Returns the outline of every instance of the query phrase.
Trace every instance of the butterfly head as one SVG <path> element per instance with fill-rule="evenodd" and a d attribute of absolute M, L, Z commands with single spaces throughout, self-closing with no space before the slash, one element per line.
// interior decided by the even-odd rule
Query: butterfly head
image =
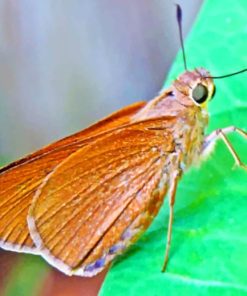
<path fill-rule="evenodd" d="M 175 80 L 174 85 L 177 91 L 178 91 L 184 95 L 183 97 L 189 98 L 189 102 L 191 105 L 191 102 L 196 105 L 202 108 L 206 107 L 208 102 L 212 99 L 215 93 L 215 86 L 209 72 L 203 68 L 199 68 L 192 71 L 186 71 L 182 74 Z"/>

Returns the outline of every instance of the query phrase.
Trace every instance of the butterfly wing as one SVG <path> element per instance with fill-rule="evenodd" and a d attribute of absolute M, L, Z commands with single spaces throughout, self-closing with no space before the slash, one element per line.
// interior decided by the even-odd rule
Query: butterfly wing
<path fill-rule="evenodd" d="M 169 120 L 169 126 L 174 119 L 149 120 L 118 129 L 99 137 L 70 156 L 59 165 L 47 176 L 37 192 L 29 212 L 28 223 L 31 235 L 42 256 L 51 264 L 65 273 L 86 276 L 92 276 L 100 271 L 119 253 L 128 245 L 136 239 L 140 232 L 147 228 L 157 213 L 167 189 L 168 175 L 164 169 L 170 162 L 169 156 L 174 150 L 173 136 L 164 128 Z"/>
<path fill-rule="evenodd" d="M 96 135 L 123 125 L 128 123 L 133 115 L 145 105 L 143 101 L 120 110 L 90 127 L 84 130 L 50 145 L 28 156 L 5 167 L 0 170 L 0 247 L 10 250 L 33 253 L 38 253 L 29 234 L 26 220 L 29 207 L 33 198 L 34 194 L 44 178 L 48 174 L 63 160 L 80 148 L 86 145 Z"/>

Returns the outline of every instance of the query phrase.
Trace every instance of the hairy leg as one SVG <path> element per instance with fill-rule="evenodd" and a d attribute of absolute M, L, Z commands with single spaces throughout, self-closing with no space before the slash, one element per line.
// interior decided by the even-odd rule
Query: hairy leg
<path fill-rule="evenodd" d="M 176 192 L 177 186 L 181 173 L 181 171 L 180 170 L 176 170 L 173 175 L 173 177 L 171 181 L 169 192 L 169 221 L 168 226 L 167 239 L 165 255 L 164 263 L 162 268 L 162 272 L 164 272 L 166 269 L 169 257 L 169 254 L 171 242 L 172 229 L 173 219 L 173 214 L 175 199 Z"/>
<path fill-rule="evenodd" d="M 233 157 L 237 166 L 239 166 L 247 170 L 247 166 L 243 163 L 237 153 L 229 140 L 226 135 L 226 134 L 230 133 L 235 132 L 242 136 L 242 137 L 247 138 L 247 133 L 243 130 L 234 126 L 229 126 L 229 127 L 218 129 L 214 131 L 207 136 L 205 138 L 202 151 L 202 155 L 207 154 L 211 147 L 215 144 L 218 139 L 222 139 Z"/>

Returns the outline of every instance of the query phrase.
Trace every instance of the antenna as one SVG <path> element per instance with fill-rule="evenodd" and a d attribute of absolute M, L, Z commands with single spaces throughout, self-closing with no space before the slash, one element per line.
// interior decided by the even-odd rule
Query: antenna
<path fill-rule="evenodd" d="M 229 77 L 240 74 L 247 71 L 247 68 L 239 71 L 224 75 L 218 76 L 210 76 L 204 78 L 206 78 L 219 79 Z"/>
<path fill-rule="evenodd" d="M 183 39 L 182 26 L 182 10 L 179 4 L 175 4 L 177 8 L 176 13 L 177 20 L 178 24 L 179 31 L 179 35 L 181 47 L 182 49 L 183 57 L 184 67 L 186 71 L 187 69 L 187 65 L 185 52 Z"/>
<path fill-rule="evenodd" d="M 187 72 L 187 65 L 185 51 L 183 38 L 182 25 L 182 10 L 179 4 L 175 4 L 176 6 L 176 16 L 179 30 L 179 34 L 180 42 L 182 50 L 184 66 L 184 67 Z M 204 78 L 207 78 L 218 79 L 225 78 L 240 74 L 244 72 L 247 72 L 247 68 L 246 68 L 239 71 L 224 75 L 218 76 L 208 76 Z"/>

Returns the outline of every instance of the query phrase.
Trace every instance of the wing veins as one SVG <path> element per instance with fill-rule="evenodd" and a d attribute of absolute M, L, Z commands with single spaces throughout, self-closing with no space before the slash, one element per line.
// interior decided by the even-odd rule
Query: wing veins
<path fill-rule="evenodd" d="M 63 183 L 62 186 L 58 187 L 52 191 L 50 191 L 50 194 L 58 192 L 65 187 L 74 183 L 68 182 L 65 183 Z M 91 156 L 93 157 L 88 158 L 76 163 L 75 166 L 78 166 L 79 164 L 84 162 L 87 161 L 87 162 L 91 160 L 89 159 L 94 159 L 96 157 L 100 157 L 98 156 L 105 154 L 103 153 L 107 153 L 104 151 L 102 153 L 95 155 Z M 76 176 L 78 177 L 73 178 L 73 182 L 77 181 L 79 179 L 88 175 L 92 173 L 91 171 L 90 171 L 83 174 Z M 119 150 L 119 148 L 117 148 L 107 151 L 107 152 L 111 152 Z M 104 164 L 101 166 L 99 166 L 99 169 L 104 168 Z M 141 145 L 143 146 L 138 146 L 140 147 L 144 147 L 147 145 Z M 134 145 L 133 145 L 132 147 L 139 147 Z M 147 150 L 145 150 L 141 152 L 146 152 Z M 110 164 L 114 163 L 115 162 L 110 162 Z M 129 154 L 132 155 L 136 155 L 134 154 Z M 72 167 L 68 168 L 71 169 Z M 152 148 L 147 149 L 149 150 L 150 149 Z M 115 159 L 118 160 L 120 159 Z M 60 173 L 59 175 L 61 175 Z"/>
<path fill-rule="evenodd" d="M 6 235 L 8 236 L 0 239 L 2 240 L 6 242 L 6 241 L 9 237 L 14 231 L 15 229 L 15 227 L 12 227 L 8 234 Z M 13 218 L 17 217 L 20 214 L 26 210 L 29 206 L 27 207 L 22 208 L 19 212 L 14 215 Z M 5 231 L 3 230 L 6 230 L 13 221 L 12 219 L 11 222 L 10 220 L 8 224 L 7 222 L 4 226 L 2 233 Z M 18 225 L 18 223 L 17 223 L 13 225 L 16 225 L 14 226 Z"/>
<path fill-rule="evenodd" d="M 79 195 L 84 192 L 88 191 L 89 188 L 93 186 L 90 184 L 89 186 L 73 195 L 71 198 L 64 203 L 55 211 L 49 216 L 44 219 L 40 225 L 41 226 L 43 226 L 49 219 L 54 217 L 64 206 L 68 206 L 74 199 L 77 195 Z M 121 173 L 130 168 L 129 166 L 128 168 L 126 168 L 112 176 L 109 176 L 109 178 L 105 179 L 105 183 L 106 182 L 113 178 L 118 176 Z M 107 165 L 116 163 L 117 161 L 122 160 L 126 157 L 122 157 L 122 158 L 115 159 L 115 160 L 109 163 L 107 163 Z M 47 206 L 46 211 L 44 214 L 49 211 L 53 208 L 57 206 L 55 205 L 54 205 L 49 208 Z M 91 190 L 90 193 L 90 194 L 96 191 L 99 185 L 95 185 L 97 186 Z M 131 154 L 131 156 L 134 156 L 139 154 L 139 151 L 136 153 Z M 88 173 L 80 177 L 84 177 L 90 174 L 92 172 L 88 172 Z M 107 166 L 103 165 L 99 167 L 101 169 Z M 146 152 L 150 149 L 146 149 L 148 150 L 143 151 L 141 152 Z M 74 177 L 73 182 L 75 181 L 75 178 Z M 37 221 L 39 221 L 39 218 L 37 218 Z M 77 179 L 79 179 L 79 177 L 76 178 Z M 103 174 L 99 175 L 102 176 Z M 58 188 L 61 189 L 61 188 L 62 187 Z M 86 200 L 83 201 L 86 202 Z M 88 204 L 87 202 L 86 206 Z M 84 206 L 83 210 L 85 208 Z M 70 184 L 69 182 L 68 185 Z"/>
<path fill-rule="evenodd" d="M 62 227 L 58 229 L 57 230 L 53 235 L 54 236 L 50 237 L 48 241 L 46 241 L 46 244 L 53 240 L 56 235 L 66 227 L 69 222 L 70 222 L 80 214 L 86 207 L 86 206 L 91 203 L 90 202 L 86 203 L 82 209 L 78 209 L 76 213 L 74 213 L 72 217 L 68 220 L 67 219 L 66 224 L 62 225 Z M 99 207 L 104 205 L 105 202 L 100 202 L 102 203 L 98 204 L 95 210 L 91 215 L 87 217 L 87 220 L 82 223 L 86 223 L 93 213 L 95 213 Z M 125 171 L 131 168 L 132 167 L 126 167 L 128 168 L 123 168 L 125 169 L 121 171 L 116 174 L 112 177 L 110 179 L 114 178 L 119 175 L 123 173 Z M 51 247 L 54 248 L 55 248 L 60 241 L 59 242 L 55 242 L 57 243 Z M 136 176 L 137 177 L 139 177 L 143 172 Z M 98 189 L 96 188 L 95 188 L 94 191 Z M 136 166 L 136 164 L 133 165 Z M 74 231 L 77 232 L 77 231 L 78 230 Z"/>
<path fill-rule="evenodd" d="M 95 248 L 101 241 L 110 229 L 115 223 L 127 208 L 133 200 L 141 191 L 146 185 L 153 177 L 155 174 L 154 172 L 148 180 L 148 182 L 145 182 L 142 186 L 133 196 L 125 206 L 119 214 L 107 228 L 104 232 L 91 248 L 84 256 L 74 268 L 73 266 L 73 270 L 75 270 L 79 268 L 83 263 L 91 254 Z M 157 158 L 156 162 L 158 160 Z"/>

